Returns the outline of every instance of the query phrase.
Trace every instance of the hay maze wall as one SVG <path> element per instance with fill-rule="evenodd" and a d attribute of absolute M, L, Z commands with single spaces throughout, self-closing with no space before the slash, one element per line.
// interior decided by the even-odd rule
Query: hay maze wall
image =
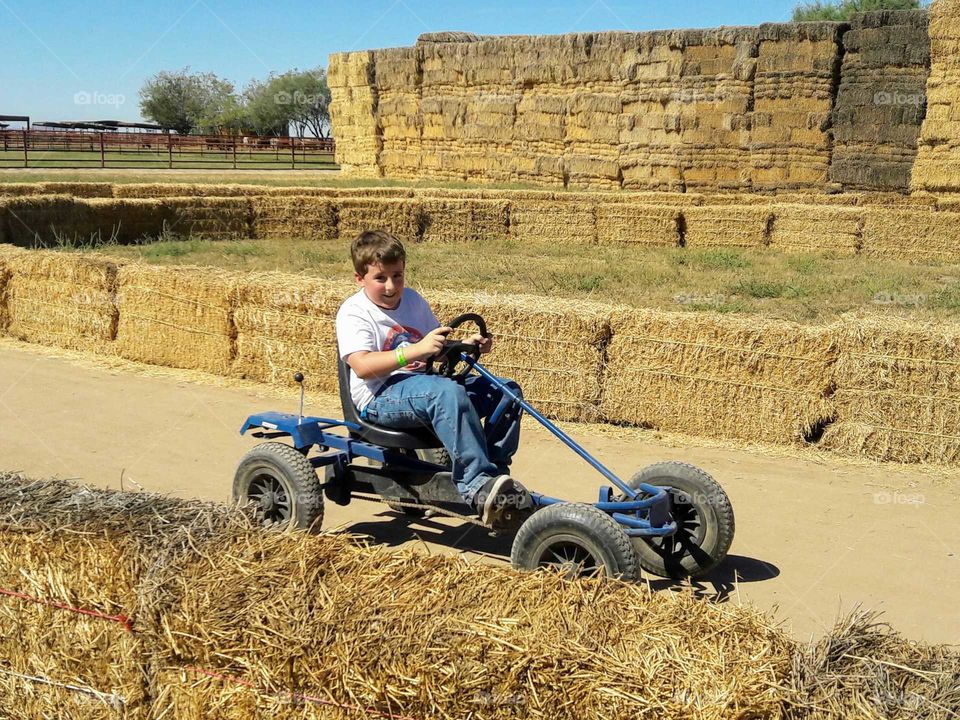
<path fill-rule="evenodd" d="M 334 54 L 329 63 L 332 120 L 338 143 L 338 161 L 344 170 L 362 176 L 492 182 L 519 182 L 576 188 L 711 191 L 862 188 L 903 191 L 907 188 L 924 108 L 924 91 L 930 64 L 926 11 L 860 13 L 851 23 L 809 23 L 637 33 L 611 32 L 529 37 L 422 36 L 414 47 Z"/>
<path fill-rule="evenodd" d="M 816 326 L 708 313 L 670 313 L 533 297 L 431 292 L 426 295 L 442 317 L 478 310 L 491 322 L 500 341 L 490 361 L 491 370 L 520 381 L 528 398 L 549 415 L 566 420 L 615 423 L 698 436 L 795 445 L 820 444 L 843 453 L 904 462 L 960 463 L 960 398 L 956 374 L 959 327 L 949 323 L 921 328 L 863 317 Z M 282 273 L 246 274 L 207 268 L 167 267 L 118 262 L 98 256 L 0 246 L 0 328 L 6 335 L 27 341 L 291 387 L 292 372 L 304 370 L 309 388 L 333 395 L 337 390 L 332 317 L 355 286 Z"/>

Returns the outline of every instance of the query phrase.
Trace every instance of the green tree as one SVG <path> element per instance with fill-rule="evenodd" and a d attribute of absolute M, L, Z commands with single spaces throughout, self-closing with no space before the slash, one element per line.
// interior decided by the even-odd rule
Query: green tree
<path fill-rule="evenodd" d="M 141 115 L 147 119 L 185 135 L 194 132 L 218 133 L 225 128 L 225 119 L 235 123 L 239 101 L 235 96 L 233 84 L 211 73 L 190 73 L 190 67 L 175 72 L 161 71 L 146 81 L 139 91 Z"/>
<path fill-rule="evenodd" d="M 265 81 L 252 80 L 245 90 L 244 97 L 251 128 L 259 134 L 270 135 L 287 135 L 292 125 L 298 137 L 303 137 L 308 133 L 321 138 L 329 137 L 330 129 L 329 115 L 330 93 L 324 68 L 318 68 L 308 71 L 292 70 L 282 74 L 271 73 Z"/>
<path fill-rule="evenodd" d="M 793 9 L 792 20 L 796 22 L 821 21 L 844 21 L 849 19 L 854 13 L 881 10 L 893 10 L 916 9 L 921 7 L 919 0 L 840 0 L 840 2 L 824 2 L 820 0 L 815 0 L 811 2 L 805 2 L 798 5 Z"/>

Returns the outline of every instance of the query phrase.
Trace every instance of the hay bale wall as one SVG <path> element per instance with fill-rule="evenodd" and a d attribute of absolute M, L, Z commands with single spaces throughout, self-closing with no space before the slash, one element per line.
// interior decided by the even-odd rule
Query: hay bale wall
<path fill-rule="evenodd" d="M 337 139 L 335 159 L 344 173 L 360 176 L 380 177 L 379 158 L 382 142 L 377 116 L 379 98 L 374 81 L 373 53 L 369 51 L 331 54 L 328 66 L 328 82 L 331 92 L 331 124 Z"/>
<path fill-rule="evenodd" d="M 833 411 L 828 396 L 831 390 L 834 355 L 830 333 L 825 329 L 777 321 L 706 314 L 621 310 L 612 315 L 601 406 L 602 415 L 607 421 L 687 434 L 789 444 L 802 442 L 832 417 Z"/>
<path fill-rule="evenodd" d="M 960 463 L 960 326 L 953 323 L 921 324 L 885 317 L 881 318 L 848 318 L 837 326 L 839 358 L 837 365 L 835 402 L 837 422 L 828 429 L 823 439 L 826 446 L 847 454 L 862 455 L 881 461 Z"/>
<path fill-rule="evenodd" d="M 937 0 L 931 7 L 929 29 L 931 60 L 929 77 L 926 88 L 926 112 L 921 129 L 918 152 L 911 178 L 911 188 L 915 191 L 943 192 L 950 193 L 960 192 L 960 117 L 957 100 L 960 95 L 960 71 L 956 59 L 960 53 L 960 3 L 956 0 Z"/>
<path fill-rule="evenodd" d="M 855 14 L 851 21 L 851 29 L 843 35 L 844 53 L 841 78 L 833 113 L 833 154 L 829 179 L 846 189 L 909 190 L 911 170 L 917 153 L 917 141 L 924 115 L 926 85 L 930 67 L 929 13 L 925 10 L 903 10 Z"/>
<path fill-rule="evenodd" d="M 201 370 L 227 376 L 235 356 L 235 326 L 233 321 L 238 281 L 238 276 L 210 268 L 162 267 L 139 264 L 130 264 L 120 268 L 117 279 L 117 303 L 119 310 L 116 338 L 117 351 L 124 358 L 169 367 Z"/>
<path fill-rule="evenodd" d="M 82 350 L 103 354 L 112 354 L 118 319 L 116 293 L 119 264 L 112 260 L 91 255 L 70 254 L 50 251 L 31 251 L 13 254 L 5 262 L 8 275 L 4 293 L 6 333 L 21 340 L 62 348 Z"/>

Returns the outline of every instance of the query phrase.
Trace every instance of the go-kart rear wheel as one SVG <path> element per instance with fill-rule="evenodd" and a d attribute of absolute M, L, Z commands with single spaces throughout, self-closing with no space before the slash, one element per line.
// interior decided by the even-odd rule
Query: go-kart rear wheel
<path fill-rule="evenodd" d="M 635 537 L 633 541 L 641 567 L 648 572 L 663 577 L 676 579 L 701 576 L 715 567 L 725 558 L 733 540 L 735 525 L 733 509 L 725 491 L 715 479 L 703 470 L 692 465 L 674 461 L 652 464 L 636 473 L 627 484 L 636 489 L 641 483 L 670 488 L 671 512 L 678 526 L 676 535 L 661 538 Z"/>
<path fill-rule="evenodd" d="M 402 451 L 407 455 L 411 455 L 422 461 L 444 466 L 449 469 L 452 463 L 448 452 L 445 448 L 441 447 L 440 448 L 409 450 Z M 424 509 L 404 506 L 397 503 L 387 502 L 387 506 L 392 510 L 408 517 L 417 518 L 425 516 L 426 512 Z"/>
<path fill-rule="evenodd" d="M 631 541 L 619 524 L 605 513 L 590 505 L 569 503 L 561 503 L 548 506 L 536 512 L 519 528 L 512 547 L 511 562 L 516 569 L 534 570 L 540 567 L 550 567 L 564 570 L 569 577 L 600 575 L 630 581 L 638 581 L 640 574 L 639 564 Z"/>
<path fill-rule="evenodd" d="M 257 516 L 265 526 L 282 525 L 298 529 L 319 529 L 323 516 L 323 492 L 321 483 L 314 468 L 304 455 L 293 447 L 277 442 L 261 443 L 248 452 L 241 461 L 236 472 L 233 485 L 233 500 L 240 505 L 253 504 Z"/>

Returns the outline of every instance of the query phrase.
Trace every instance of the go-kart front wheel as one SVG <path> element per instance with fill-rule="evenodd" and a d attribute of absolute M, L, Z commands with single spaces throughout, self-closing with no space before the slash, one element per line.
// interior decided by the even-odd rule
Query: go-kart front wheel
<path fill-rule="evenodd" d="M 570 577 L 600 575 L 630 581 L 639 580 L 640 574 L 638 559 L 630 539 L 618 523 L 605 513 L 590 505 L 574 503 L 557 503 L 537 511 L 519 528 L 512 547 L 511 562 L 516 569 L 533 570 L 542 567 L 561 569 Z"/>
<path fill-rule="evenodd" d="M 689 464 L 673 461 L 653 464 L 636 473 L 627 484 L 636 489 L 641 483 L 670 489 L 671 513 L 678 526 L 676 535 L 664 537 L 634 537 L 633 541 L 641 568 L 657 576 L 676 579 L 701 576 L 715 567 L 725 558 L 733 540 L 735 525 L 733 509 L 725 491 L 713 477 L 701 469 Z"/>
<path fill-rule="evenodd" d="M 323 516 L 323 489 L 315 469 L 303 454 L 291 446 L 276 442 L 266 442 L 251 449 L 241 461 L 236 472 L 233 485 L 233 501 L 241 505 L 253 504 L 256 515 L 265 526 L 280 525 L 298 529 L 319 529 Z"/>

